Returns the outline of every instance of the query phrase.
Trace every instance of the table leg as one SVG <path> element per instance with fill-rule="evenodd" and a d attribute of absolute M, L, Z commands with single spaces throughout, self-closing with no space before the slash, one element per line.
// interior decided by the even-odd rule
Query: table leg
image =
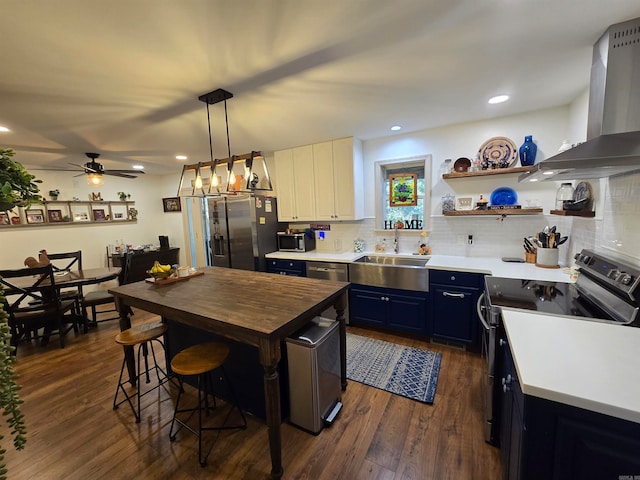
<path fill-rule="evenodd" d="M 277 367 L 281 357 L 280 346 L 279 341 L 271 342 L 267 340 L 261 340 L 259 349 L 260 353 L 260 361 L 264 369 L 264 383 L 266 412 L 272 468 L 271 473 L 271 478 L 278 479 L 282 477 L 283 473 L 281 454 L 281 408 L 279 376 Z"/>
<path fill-rule="evenodd" d="M 347 303 L 347 291 L 335 302 L 334 306 L 337 315 L 335 320 L 339 321 L 340 354 L 341 372 L 341 383 L 342 391 L 346 391 L 347 385 L 347 380 L 346 371 L 347 367 L 346 360 L 346 320 L 344 314 Z"/>
<path fill-rule="evenodd" d="M 132 312 L 129 306 L 123 304 L 121 300 L 116 296 L 114 298 L 115 304 L 120 316 L 119 322 L 120 332 L 131 328 L 131 321 L 129 317 Z M 137 382 L 137 374 L 135 362 L 134 348 L 131 346 L 123 346 L 124 354 L 127 366 L 127 369 L 131 385 L 135 386 Z"/>

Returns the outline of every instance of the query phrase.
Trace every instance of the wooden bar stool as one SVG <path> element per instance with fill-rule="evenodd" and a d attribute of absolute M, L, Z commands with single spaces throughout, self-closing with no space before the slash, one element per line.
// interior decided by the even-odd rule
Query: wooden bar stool
<path fill-rule="evenodd" d="M 180 387 L 169 434 L 171 442 L 175 440 L 178 432 L 184 427 L 198 437 L 198 454 L 200 466 L 204 467 L 215 442 L 211 444 L 206 454 L 202 455 L 202 432 L 213 430 L 246 429 L 247 424 L 245 416 L 239 406 L 231 384 L 227 376 L 223 365 L 229 354 L 229 347 L 223 343 L 209 342 L 188 347 L 175 355 L 171 362 L 171 368 L 174 373 L 179 376 Z M 202 427 L 202 413 L 203 407 L 208 416 L 210 408 L 214 409 L 217 407 L 210 375 L 214 369 L 220 369 L 229 389 L 233 402 L 227 413 L 221 426 L 213 427 Z M 181 398 L 184 391 L 183 388 L 184 376 L 197 376 L 198 399 L 197 408 L 179 408 Z M 226 424 L 235 406 L 242 417 L 242 424 L 227 426 Z M 198 414 L 198 425 L 197 430 L 186 424 L 197 410 Z M 178 413 L 190 412 L 184 420 L 177 418 Z M 210 393 L 213 399 L 213 407 L 210 407 L 208 397 Z M 177 423 L 178 427 L 174 433 L 173 428 Z"/>
<path fill-rule="evenodd" d="M 153 323 L 132 327 L 117 334 L 115 340 L 120 345 L 133 347 L 138 346 L 137 357 L 137 374 L 136 378 L 123 381 L 123 376 L 126 366 L 126 356 L 123 361 L 113 404 L 114 410 L 125 401 L 129 403 L 136 419 L 136 423 L 140 423 L 140 401 L 141 397 L 167 383 L 170 379 L 168 373 L 158 365 L 154 348 L 153 342 L 159 343 L 166 355 L 164 343 L 159 339 L 164 335 L 168 328 L 167 324 Z M 141 378 L 144 374 L 147 385 L 151 382 L 150 374 L 155 369 L 158 384 L 142 393 Z M 135 396 L 138 401 L 135 407 L 132 401 L 133 395 L 129 394 L 123 385 L 129 382 L 136 386 Z M 153 359 L 153 364 L 150 368 L 148 359 L 149 349 Z M 118 398 L 121 390 L 125 398 L 118 402 Z M 144 358 L 144 372 L 141 365 L 141 353 Z"/>

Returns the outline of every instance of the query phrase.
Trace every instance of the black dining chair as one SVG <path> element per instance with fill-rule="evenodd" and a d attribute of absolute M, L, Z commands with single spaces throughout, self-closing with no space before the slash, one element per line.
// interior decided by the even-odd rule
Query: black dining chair
<path fill-rule="evenodd" d="M 54 274 L 62 274 L 74 270 L 82 271 L 82 253 L 80 249 L 77 251 L 58 253 L 47 253 L 47 256 L 53 268 Z M 83 319 L 83 330 L 85 334 L 88 330 L 87 317 L 82 305 L 83 299 L 83 295 L 82 286 L 64 289 L 60 289 L 60 295 L 61 299 L 73 299 L 75 314 Z"/>
<path fill-rule="evenodd" d="M 87 317 L 87 308 L 91 308 L 91 324 L 96 327 L 99 322 L 102 322 L 119 319 L 120 315 L 116 307 L 114 296 L 106 290 L 94 290 L 83 295 L 83 314 L 86 319 Z M 118 277 L 118 284 L 123 285 L 126 272 L 126 255 L 121 263 L 121 271 Z M 97 306 L 106 305 L 108 304 L 113 304 L 113 308 L 97 310 Z M 98 316 L 112 312 L 116 312 L 114 316 L 110 316 L 106 318 Z"/>
<path fill-rule="evenodd" d="M 61 299 L 55 284 L 55 278 L 53 266 L 49 265 L 32 268 L 25 268 L 14 270 L 0 270 L 0 283 L 4 290 L 4 307 L 9 315 L 9 324 L 11 331 L 11 343 L 16 349 L 20 340 L 41 339 L 44 346 L 48 343 L 50 335 L 58 333 L 61 349 L 65 346 L 64 336 L 72 329 L 77 330 L 77 317 L 74 312 L 75 299 Z M 37 333 L 42 329 L 42 334 Z"/>

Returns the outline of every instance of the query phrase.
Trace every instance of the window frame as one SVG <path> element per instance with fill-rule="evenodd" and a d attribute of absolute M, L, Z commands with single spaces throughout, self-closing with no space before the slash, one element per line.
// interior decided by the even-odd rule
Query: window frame
<path fill-rule="evenodd" d="M 431 225 L 432 158 L 432 154 L 424 154 L 415 156 L 387 159 L 374 162 L 375 176 L 374 192 L 375 202 L 375 220 L 374 231 L 378 233 L 390 231 L 383 228 L 386 210 L 385 206 L 389 201 L 389 194 L 384 187 L 385 181 L 385 168 L 391 168 L 395 169 L 402 168 L 406 165 L 407 171 L 410 171 L 412 166 L 419 165 L 424 168 L 424 179 L 425 185 L 423 203 L 423 224 L 421 230 L 410 230 L 414 232 L 430 231 Z"/>

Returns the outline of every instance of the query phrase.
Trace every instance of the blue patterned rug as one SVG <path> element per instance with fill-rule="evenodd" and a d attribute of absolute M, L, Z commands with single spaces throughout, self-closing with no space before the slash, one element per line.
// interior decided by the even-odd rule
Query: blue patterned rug
<path fill-rule="evenodd" d="M 404 346 L 388 342 L 347 333 L 347 375 L 348 379 L 426 403 L 432 404 L 435 396 L 439 371 L 442 358 L 441 354 L 422 349 Z"/>

